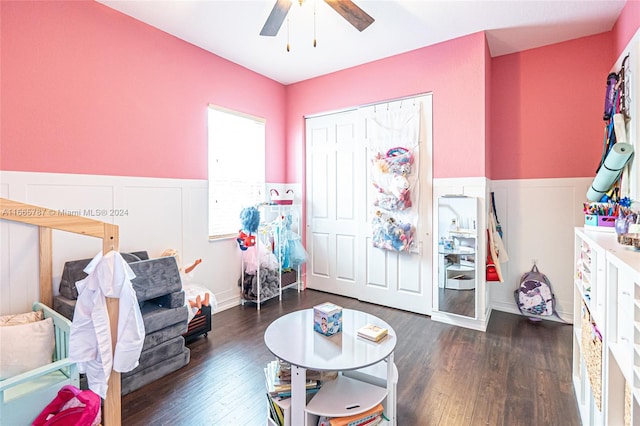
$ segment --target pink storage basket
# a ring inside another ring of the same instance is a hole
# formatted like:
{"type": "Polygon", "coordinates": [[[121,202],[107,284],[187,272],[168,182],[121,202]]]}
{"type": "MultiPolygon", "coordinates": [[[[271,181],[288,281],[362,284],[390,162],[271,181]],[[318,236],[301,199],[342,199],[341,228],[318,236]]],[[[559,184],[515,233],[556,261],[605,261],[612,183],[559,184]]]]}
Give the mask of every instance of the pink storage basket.
{"type": "Polygon", "coordinates": [[[289,189],[285,193],[281,195],[276,189],[270,189],[270,195],[272,204],[285,205],[289,205],[293,204],[294,195],[293,190],[289,189]]]}

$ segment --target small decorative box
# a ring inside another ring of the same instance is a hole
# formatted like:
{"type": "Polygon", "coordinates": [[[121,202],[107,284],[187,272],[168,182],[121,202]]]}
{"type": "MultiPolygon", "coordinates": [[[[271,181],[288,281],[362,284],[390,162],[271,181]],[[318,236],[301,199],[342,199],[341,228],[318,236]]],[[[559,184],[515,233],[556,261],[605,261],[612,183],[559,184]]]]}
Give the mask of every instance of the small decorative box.
{"type": "Polygon", "coordinates": [[[314,306],[314,330],[324,335],[329,336],[342,332],[342,308],[339,306],[329,302],[326,302],[319,305],[314,306]]]}
{"type": "Polygon", "coordinates": [[[610,216],[591,214],[585,214],[585,226],[590,227],[600,227],[611,228],[615,227],[615,223],[616,217],[614,216],[610,216]]]}
{"type": "Polygon", "coordinates": [[[598,215],[594,214],[585,214],[585,225],[588,226],[598,226],[598,215]]]}
{"type": "Polygon", "coordinates": [[[614,216],[603,216],[599,215],[598,218],[598,226],[601,227],[615,227],[615,223],[616,217],[614,216]]]}

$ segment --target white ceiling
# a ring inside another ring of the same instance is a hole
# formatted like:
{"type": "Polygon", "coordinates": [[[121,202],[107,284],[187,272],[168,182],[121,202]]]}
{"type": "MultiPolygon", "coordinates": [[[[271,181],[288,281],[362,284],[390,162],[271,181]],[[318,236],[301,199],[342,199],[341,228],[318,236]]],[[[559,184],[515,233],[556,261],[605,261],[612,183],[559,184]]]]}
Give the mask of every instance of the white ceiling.
{"type": "Polygon", "coordinates": [[[356,4],[375,19],[374,23],[362,32],[358,31],[321,0],[306,0],[302,6],[295,0],[289,12],[289,32],[286,20],[276,37],[262,37],[259,33],[276,0],[98,0],[99,2],[231,61],[284,84],[288,84],[485,30],[493,57],[611,30],[625,4],[625,0],[546,0],[542,1],[522,0],[428,1],[410,0],[354,0],[356,4]],[[316,29],[317,47],[313,48],[314,8],[316,13],[316,29]],[[286,52],[287,34],[292,51],[286,52]]]}

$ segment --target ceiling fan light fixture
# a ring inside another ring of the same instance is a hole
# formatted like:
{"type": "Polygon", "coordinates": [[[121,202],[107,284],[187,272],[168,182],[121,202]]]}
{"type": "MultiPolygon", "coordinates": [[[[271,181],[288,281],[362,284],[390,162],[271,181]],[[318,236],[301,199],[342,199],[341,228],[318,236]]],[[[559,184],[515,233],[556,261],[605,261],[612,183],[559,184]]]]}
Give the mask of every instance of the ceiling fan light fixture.
{"type": "MultiPolygon", "coordinates": [[[[374,22],[375,20],[351,0],[324,0],[324,2],[336,11],[339,15],[350,23],[354,27],[361,32],[374,22]]],[[[276,36],[285,19],[288,15],[289,10],[292,4],[292,0],[276,0],[275,4],[262,29],[259,35],[266,36],[276,36]]],[[[316,45],[315,28],[315,9],[317,1],[314,1],[314,46],[316,45]]],[[[301,7],[305,0],[298,0],[301,7]]]]}

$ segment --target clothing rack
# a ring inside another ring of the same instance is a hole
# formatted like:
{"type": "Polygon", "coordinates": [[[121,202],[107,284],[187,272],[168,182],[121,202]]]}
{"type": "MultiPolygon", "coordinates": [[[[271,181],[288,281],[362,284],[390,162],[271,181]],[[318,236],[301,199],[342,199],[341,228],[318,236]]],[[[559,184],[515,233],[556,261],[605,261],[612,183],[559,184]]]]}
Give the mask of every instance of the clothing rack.
{"type": "MultiPolygon", "coordinates": [[[[119,251],[119,229],[117,225],[112,224],[79,216],[65,214],[60,211],[23,203],[0,197],[0,219],[37,226],[39,230],[39,301],[49,307],[53,307],[52,264],[52,229],[103,239],[102,249],[104,254],[112,250],[119,251]]],[[[105,399],[102,413],[104,426],[113,426],[121,424],[121,385],[119,372],[112,371],[109,378],[107,395],[105,399]]],[[[117,336],[119,304],[118,299],[107,298],[107,307],[110,323],[112,341],[114,349],[117,336]]]]}

